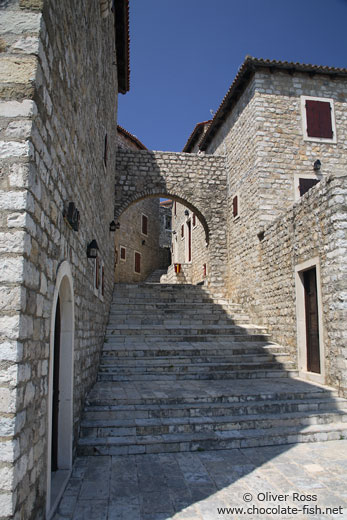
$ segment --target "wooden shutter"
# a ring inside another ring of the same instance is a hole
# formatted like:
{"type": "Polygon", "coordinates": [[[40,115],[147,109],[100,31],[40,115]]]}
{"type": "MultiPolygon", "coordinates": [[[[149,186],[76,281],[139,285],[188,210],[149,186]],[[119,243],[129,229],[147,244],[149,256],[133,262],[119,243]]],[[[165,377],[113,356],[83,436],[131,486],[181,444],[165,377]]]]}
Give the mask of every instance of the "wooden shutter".
{"type": "Polygon", "coordinates": [[[236,217],[238,214],[238,198],[236,195],[233,199],[232,203],[233,209],[233,217],[236,217]]]}
{"type": "Polygon", "coordinates": [[[121,247],[120,250],[120,258],[123,260],[127,259],[126,258],[126,249],[123,247],[121,247]]]}
{"type": "Polygon", "coordinates": [[[145,235],[149,234],[148,233],[148,220],[147,216],[143,215],[142,216],[142,233],[145,235]]]}
{"type": "Polygon", "coordinates": [[[299,180],[299,184],[300,196],[302,196],[310,189],[320,181],[317,179],[312,179],[300,178],[299,180]]]}
{"type": "Polygon", "coordinates": [[[135,272],[137,273],[141,273],[141,254],[137,252],[135,252],[135,272]]]}
{"type": "Polygon", "coordinates": [[[308,137],[331,138],[333,137],[332,123],[331,116],[331,107],[330,102],[316,101],[310,100],[306,100],[307,133],[308,137]]]}

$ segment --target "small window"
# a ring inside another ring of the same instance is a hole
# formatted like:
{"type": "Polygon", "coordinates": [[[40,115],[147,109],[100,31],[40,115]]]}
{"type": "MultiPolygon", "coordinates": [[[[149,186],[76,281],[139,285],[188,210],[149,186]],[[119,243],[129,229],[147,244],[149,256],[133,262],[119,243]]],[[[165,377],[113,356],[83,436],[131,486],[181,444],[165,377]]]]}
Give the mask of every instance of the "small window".
{"type": "Polygon", "coordinates": [[[147,237],[148,233],[148,217],[146,215],[142,215],[142,234],[146,235],[147,237]]]}
{"type": "Polygon", "coordinates": [[[182,225],[181,228],[181,238],[184,238],[184,225],[182,225]]]}
{"type": "Polygon", "coordinates": [[[177,204],[175,200],[174,205],[174,214],[176,217],[177,213],[177,204]]]}
{"type": "Polygon", "coordinates": [[[108,149],[108,137],[106,133],[104,140],[104,156],[103,161],[104,159],[104,164],[105,168],[107,167],[108,149]]]}
{"type": "Polygon", "coordinates": [[[122,246],[120,248],[120,260],[125,261],[126,261],[126,248],[122,246]]]}
{"type": "Polygon", "coordinates": [[[102,265],[101,272],[101,295],[104,296],[105,290],[105,270],[104,265],[102,265]]]}
{"type": "Polygon", "coordinates": [[[167,230],[171,230],[172,222],[171,216],[166,215],[165,218],[165,229],[167,230]]]}
{"type": "Polygon", "coordinates": [[[304,139],[308,141],[312,141],[336,143],[336,132],[333,100],[326,98],[318,98],[306,97],[302,96],[301,101],[304,139]]]}
{"type": "Polygon", "coordinates": [[[232,200],[232,207],[233,215],[234,219],[238,217],[239,215],[239,208],[238,195],[235,195],[232,200]]]}
{"type": "Polygon", "coordinates": [[[100,272],[99,274],[100,264],[99,257],[96,257],[95,262],[95,268],[94,285],[96,290],[100,289],[99,288],[99,282],[100,272]]]}
{"type": "Polygon", "coordinates": [[[319,179],[311,178],[299,178],[299,187],[300,197],[302,196],[314,186],[319,182],[320,182],[319,179]]]}
{"type": "Polygon", "coordinates": [[[141,272],[141,254],[137,252],[135,252],[135,263],[134,267],[135,273],[140,274],[141,272]]]}
{"type": "Polygon", "coordinates": [[[192,220],[193,228],[196,227],[197,223],[196,225],[196,217],[195,213],[193,213],[192,220]]]}

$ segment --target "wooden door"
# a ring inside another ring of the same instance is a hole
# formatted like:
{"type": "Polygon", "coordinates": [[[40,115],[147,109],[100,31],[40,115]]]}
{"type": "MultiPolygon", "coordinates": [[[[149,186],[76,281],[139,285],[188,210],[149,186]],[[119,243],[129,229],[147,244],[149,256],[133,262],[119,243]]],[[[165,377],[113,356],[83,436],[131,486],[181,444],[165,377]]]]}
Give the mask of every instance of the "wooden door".
{"type": "Polygon", "coordinates": [[[57,471],[58,467],[58,431],[59,425],[58,421],[59,417],[59,393],[60,359],[60,346],[61,326],[60,305],[60,301],[58,296],[56,311],[55,322],[54,345],[53,375],[53,385],[52,408],[52,435],[51,458],[51,471],[57,471]]]}
{"type": "Polygon", "coordinates": [[[319,333],[318,311],[317,292],[316,268],[313,268],[303,272],[304,279],[305,301],[306,334],[307,358],[307,371],[311,372],[320,373],[319,333]]]}

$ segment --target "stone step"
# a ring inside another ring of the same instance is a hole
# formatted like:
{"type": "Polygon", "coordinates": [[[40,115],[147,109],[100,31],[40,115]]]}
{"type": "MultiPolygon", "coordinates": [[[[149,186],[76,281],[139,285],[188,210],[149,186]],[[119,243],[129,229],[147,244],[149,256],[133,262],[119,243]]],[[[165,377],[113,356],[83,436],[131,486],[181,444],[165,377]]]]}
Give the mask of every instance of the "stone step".
{"type": "Polygon", "coordinates": [[[289,412],[262,414],[237,415],[209,416],[169,418],[133,419],[115,420],[84,420],[81,425],[81,438],[89,437],[98,438],[111,437],[134,436],[160,435],[174,433],[178,434],[185,433],[254,429],[258,428],[265,429],[298,425],[323,424],[329,424],[333,422],[347,422],[347,415],[342,411],[300,412],[289,412]]]}
{"type": "Polygon", "coordinates": [[[251,327],[245,318],[240,319],[236,318],[228,318],[216,316],[207,316],[206,318],[200,319],[201,317],[176,318],[164,316],[147,316],[144,314],[137,317],[129,317],[129,315],[124,315],[117,317],[111,316],[109,322],[108,329],[115,329],[121,326],[130,326],[128,327],[136,326],[138,327],[146,325],[167,326],[191,326],[192,328],[212,325],[223,326],[241,326],[251,327]]]}
{"type": "Polygon", "coordinates": [[[170,418],[193,417],[213,417],[217,416],[267,414],[270,413],[278,414],[296,412],[313,412],[318,413],[322,411],[347,411],[347,400],[323,396],[298,399],[264,400],[245,402],[221,402],[197,403],[193,402],[176,404],[172,403],[166,404],[139,404],[129,405],[125,404],[104,406],[100,405],[88,405],[84,413],[84,420],[91,424],[94,421],[105,421],[109,422],[122,420],[133,421],[137,419],[170,418]]]}
{"type": "Polygon", "coordinates": [[[212,345],[204,342],[176,342],[175,344],[164,342],[154,343],[151,341],[133,341],[125,342],[123,337],[119,337],[117,342],[114,341],[105,343],[102,353],[102,358],[111,358],[115,359],[122,358],[149,358],[165,356],[192,356],[226,356],[249,355],[282,355],[286,354],[282,346],[275,344],[253,341],[255,342],[222,342],[216,341],[212,345]]]}
{"type": "Polygon", "coordinates": [[[223,370],[207,372],[208,371],[183,372],[161,373],[156,371],[141,373],[135,373],[130,370],[128,374],[123,372],[117,373],[105,373],[99,372],[98,377],[98,381],[126,382],[129,381],[172,381],[187,380],[191,381],[198,380],[222,380],[245,379],[279,378],[296,377],[299,373],[294,369],[278,369],[278,364],[273,364],[276,366],[268,366],[260,367],[254,366],[247,369],[239,368],[241,369],[233,371],[227,370],[223,370]]]}
{"type": "Polygon", "coordinates": [[[263,353],[235,355],[231,354],[202,356],[200,355],[183,355],[180,353],[176,357],[170,353],[170,357],[158,355],[151,357],[143,357],[118,356],[116,360],[114,356],[108,356],[104,353],[101,359],[100,370],[110,367],[123,367],[127,368],[132,367],[149,367],[153,366],[190,365],[211,364],[248,363],[274,362],[281,363],[290,361],[288,354],[282,352],[277,354],[263,353]]]}
{"type": "Polygon", "coordinates": [[[267,428],[263,428],[185,433],[171,433],[159,435],[125,436],[98,438],[80,438],[77,451],[79,455],[106,455],[177,452],[198,451],[279,445],[301,442],[313,442],[343,439],[347,439],[347,423],[336,422],[331,424],[311,424],[307,426],[295,424],[295,425],[267,428]]]}
{"type": "Polygon", "coordinates": [[[115,345],[125,343],[130,345],[135,343],[144,345],[150,343],[152,346],[172,343],[193,342],[204,342],[209,344],[213,343],[222,342],[232,345],[234,343],[242,342],[249,343],[254,342],[258,343],[270,340],[270,336],[267,334],[244,334],[240,332],[239,334],[203,334],[187,331],[177,335],[173,334],[164,335],[151,333],[143,336],[140,333],[131,335],[121,334],[108,335],[105,339],[106,345],[115,345]]]}
{"type": "Polygon", "coordinates": [[[167,325],[163,326],[159,325],[150,325],[142,326],[120,324],[115,328],[107,327],[105,337],[108,338],[119,335],[135,335],[148,336],[185,335],[242,335],[256,335],[266,334],[266,329],[253,326],[236,326],[232,325],[226,326],[211,325],[207,327],[203,327],[198,324],[191,323],[193,324],[191,326],[181,325],[167,325]]]}

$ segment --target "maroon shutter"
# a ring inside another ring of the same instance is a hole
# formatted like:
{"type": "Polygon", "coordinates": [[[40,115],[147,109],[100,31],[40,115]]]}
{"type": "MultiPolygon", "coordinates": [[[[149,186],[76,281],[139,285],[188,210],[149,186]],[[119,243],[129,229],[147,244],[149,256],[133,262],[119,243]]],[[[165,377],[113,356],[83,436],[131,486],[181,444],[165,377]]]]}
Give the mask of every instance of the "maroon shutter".
{"type": "Polygon", "coordinates": [[[141,257],[140,253],[136,252],[135,253],[135,271],[136,273],[140,273],[141,271],[141,257]]]}
{"type": "Polygon", "coordinates": [[[148,220],[147,216],[143,215],[142,216],[142,233],[146,235],[147,235],[148,231],[148,220]]]}
{"type": "Polygon", "coordinates": [[[238,214],[238,198],[236,195],[233,199],[232,203],[233,207],[233,217],[236,217],[238,214]]]}
{"type": "Polygon", "coordinates": [[[310,179],[300,178],[299,180],[299,184],[300,196],[302,196],[310,189],[320,181],[317,179],[310,179]]]}
{"type": "Polygon", "coordinates": [[[196,216],[193,212],[193,227],[195,227],[196,223],[196,216]]]}
{"type": "Polygon", "coordinates": [[[120,250],[120,255],[122,260],[125,260],[126,256],[126,252],[125,248],[121,247],[120,250]]]}
{"type": "Polygon", "coordinates": [[[331,107],[329,102],[306,100],[307,133],[308,137],[331,138],[333,137],[331,114],[331,107]]]}

